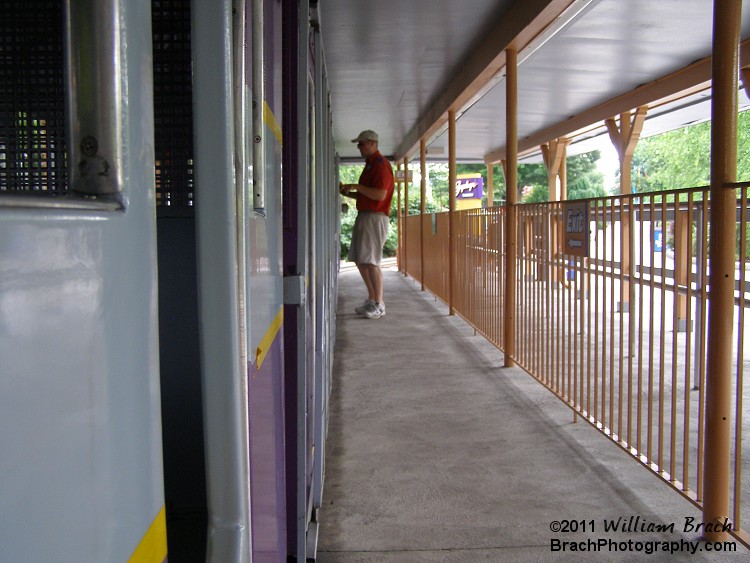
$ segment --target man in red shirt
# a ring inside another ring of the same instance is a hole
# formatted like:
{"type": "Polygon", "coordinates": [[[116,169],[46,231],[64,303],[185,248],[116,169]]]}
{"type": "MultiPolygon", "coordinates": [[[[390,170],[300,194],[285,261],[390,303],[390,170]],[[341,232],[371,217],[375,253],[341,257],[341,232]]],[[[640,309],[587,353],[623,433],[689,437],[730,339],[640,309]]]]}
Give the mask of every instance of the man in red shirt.
{"type": "Polygon", "coordinates": [[[348,259],[357,265],[368,292],[368,298],[362,306],[357,308],[356,312],[368,318],[379,318],[385,315],[385,307],[383,297],[383,276],[380,267],[382,252],[388,233],[390,208],[394,189],[394,178],[391,165],[378,150],[378,134],[370,130],[364,130],[351,142],[356,143],[361,155],[366,159],[365,166],[357,184],[340,184],[340,194],[356,199],[358,214],[353,227],[351,245],[348,259]]]}

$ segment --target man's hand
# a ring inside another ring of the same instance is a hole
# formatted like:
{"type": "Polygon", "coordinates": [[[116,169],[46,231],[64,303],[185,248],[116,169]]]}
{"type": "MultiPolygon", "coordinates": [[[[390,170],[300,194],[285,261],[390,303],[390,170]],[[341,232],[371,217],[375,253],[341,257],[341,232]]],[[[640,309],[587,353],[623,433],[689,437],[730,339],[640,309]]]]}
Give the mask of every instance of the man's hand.
{"type": "Polygon", "coordinates": [[[341,195],[353,198],[356,198],[357,194],[355,189],[353,188],[357,185],[350,184],[346,184],[340,183],[339,187],[339,191],[341,195]]]}

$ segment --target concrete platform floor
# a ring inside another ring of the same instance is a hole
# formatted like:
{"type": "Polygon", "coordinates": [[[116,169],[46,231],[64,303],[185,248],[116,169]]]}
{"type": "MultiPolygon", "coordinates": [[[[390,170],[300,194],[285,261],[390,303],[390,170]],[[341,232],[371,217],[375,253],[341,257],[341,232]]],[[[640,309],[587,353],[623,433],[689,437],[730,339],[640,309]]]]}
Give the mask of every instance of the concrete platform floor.
{"type": "Polygon", "coordinates": [[[572,411],[519,368],[503,368],[503,355],[459,318],[447,316],[447,306],[419,288],[418,284],[388,266],[384,267],[387,315],[377,320],[364,319],[353,313],[366,294],[357,270],[345,268],[340,273],[336,344],[326,459],[326,471],[317,558],[321,562],[522,561],[748,561],[750,553],[741,544],[730,542],[733,552],[711,553],[688,524],[701,522],[700,511],[582,419],[574,423],[572,411]]]}

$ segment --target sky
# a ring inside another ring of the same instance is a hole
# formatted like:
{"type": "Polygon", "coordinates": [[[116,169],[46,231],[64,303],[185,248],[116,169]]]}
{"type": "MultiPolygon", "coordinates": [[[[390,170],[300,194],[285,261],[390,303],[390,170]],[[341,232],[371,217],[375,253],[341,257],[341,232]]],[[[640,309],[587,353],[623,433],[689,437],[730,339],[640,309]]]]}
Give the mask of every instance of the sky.
{"type": "Polygon", "coordinates": [[[613,192],[613,189],[620,187],[615,185],[615,176],[619,169],[619,160],[617,152],[607,136],[602,136],[602,141],[597,148],[600,152],[601,156],[599,161],[597,161],[597,169],[604,174],[604,186],[607,192],[613,192]]]}

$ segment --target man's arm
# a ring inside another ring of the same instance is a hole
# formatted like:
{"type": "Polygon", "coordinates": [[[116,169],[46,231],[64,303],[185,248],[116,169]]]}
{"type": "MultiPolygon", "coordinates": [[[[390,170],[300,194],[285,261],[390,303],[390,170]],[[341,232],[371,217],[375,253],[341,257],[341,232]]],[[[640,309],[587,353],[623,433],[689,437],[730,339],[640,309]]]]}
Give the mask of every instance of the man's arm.
{"type": "Polygon", "coordinates": [[[355,191],[349,191],[346,186],[348,186],[341,183],[340,182],[339,189],[339,193],[342,195],[356,200],[359,194],[355,191]]]}
{"type": "Polygon", "coordinates": [[[365,186],[358,184],[341,184],[340,189],[340,194],[356,198],[356,194],[352,196],[352,192],[359,193],[372,200],[381,201],[385,199],[387,192],[388,191],[383,189],[365,186]]]}

